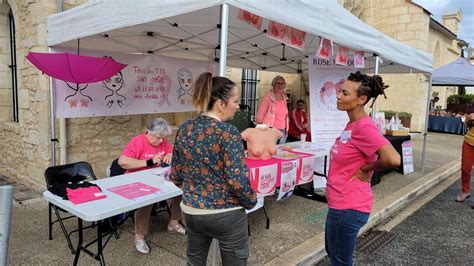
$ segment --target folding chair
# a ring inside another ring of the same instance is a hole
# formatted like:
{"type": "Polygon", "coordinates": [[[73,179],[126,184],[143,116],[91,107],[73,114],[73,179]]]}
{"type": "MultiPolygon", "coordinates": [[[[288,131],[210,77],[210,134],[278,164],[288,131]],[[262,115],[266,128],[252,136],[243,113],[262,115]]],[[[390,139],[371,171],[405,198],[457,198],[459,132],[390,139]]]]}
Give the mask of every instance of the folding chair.
{"type": "MultiPolygon", "coordinates": [[[[90,180],[95,180],[97,179],[90,164],[87,162],[81,161],[83,162],[79,162],[62,165],[48,167],[44,173],[45,180],[48,188],[56,184],[62,184],[70,182],[73,183],[77,183],[81,181],[90,180]]],[[[52,227],[54,223],[58,222],[63,232],[67,242],[72,254],[75,254],[75,250],[71,242],[70,235],[79,230],[74,230],[68,233],[64,225],[63,221],[70,218],[76,217],[72,215],[71,216],[61,217],[60,212],[68,213],[64,210],[49,202],[49,240],[52,240],[52,227]],[[54,210],[57,219],[53,221],[52,218],[52,210],[54,210]]]]}

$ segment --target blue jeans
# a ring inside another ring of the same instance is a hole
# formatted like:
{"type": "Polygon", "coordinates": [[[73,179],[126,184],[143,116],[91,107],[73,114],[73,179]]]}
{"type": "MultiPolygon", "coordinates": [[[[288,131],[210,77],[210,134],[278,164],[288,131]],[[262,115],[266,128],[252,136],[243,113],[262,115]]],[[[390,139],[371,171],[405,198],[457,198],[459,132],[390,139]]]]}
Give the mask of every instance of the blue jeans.
{"type": "Polygon", "coordinates": [[[286,129],[277,129],[283,134],[282,139],[281,137],[278,141],[277,139],[277,144],[282,144],[286,143],[287,135],[286,129]]]}
{"type": "Polygon", "coordinates": [[[366,224],[370,214],[354,210],[338,210],[330,208],[327,213],[325,233],[325,247],[331,262],[331,265],[352,265],[353,260],[352,259],[356,244],[357,236],[360,228],[366,224]]]}

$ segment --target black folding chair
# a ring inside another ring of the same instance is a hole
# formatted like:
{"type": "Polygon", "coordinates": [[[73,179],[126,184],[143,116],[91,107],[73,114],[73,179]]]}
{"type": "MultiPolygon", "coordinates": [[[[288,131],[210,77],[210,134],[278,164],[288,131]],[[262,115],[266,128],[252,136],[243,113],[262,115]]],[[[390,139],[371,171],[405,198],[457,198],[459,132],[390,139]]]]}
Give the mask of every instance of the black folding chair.
{"type": "MultiPolygon", "coordinates": [[[[48,188],[55,185],[55,184],[76,183],[87,180],[95,180],[97,179],[90,164],[83,161],[79,162],[62,165],[48,167],[44,173],[45,180],[48,188]]],[[[65,210],[49,202],[49,225],[49,240],[52,240],[52,227],[54,223],[58,222],[63,232],[67,242],[72,254],[75,254],[75,250],[71,242],[70,235],[79,230],[74,230],[70,232],[67,231],[64,225],[63,221],[75,217],[73,215],[61,217],[60,212],[68,213],[65,210]],[[52,218],[52,211],[53,209],[57,219],[53,221],[52,218]]]]}

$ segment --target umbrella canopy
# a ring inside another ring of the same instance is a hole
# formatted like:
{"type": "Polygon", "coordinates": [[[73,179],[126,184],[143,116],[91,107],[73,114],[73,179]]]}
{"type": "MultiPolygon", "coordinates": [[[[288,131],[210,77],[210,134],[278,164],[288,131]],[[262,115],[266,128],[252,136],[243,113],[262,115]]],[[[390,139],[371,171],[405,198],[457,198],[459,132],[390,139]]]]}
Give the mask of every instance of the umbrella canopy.
{"type": "Polygon", "coordinates": [[[45,74],[49,75],[53,78],[65,81],[79,84],[99,82],[109,78],[120,71],[128,65],[117,62],[111,58],[102,58],[64,53],[44,53],[28,52],[30,53],[25,57],[34,65],[45,74]]]}
{"type": "Polygon", "coordinates": [[[435,86],[474,86],[474,65],[470,64],[468,60],[465,58],[460,57],[455,61],[441,67],[437,68],[433,71],[432,80],[432,84],[435,86]]]}

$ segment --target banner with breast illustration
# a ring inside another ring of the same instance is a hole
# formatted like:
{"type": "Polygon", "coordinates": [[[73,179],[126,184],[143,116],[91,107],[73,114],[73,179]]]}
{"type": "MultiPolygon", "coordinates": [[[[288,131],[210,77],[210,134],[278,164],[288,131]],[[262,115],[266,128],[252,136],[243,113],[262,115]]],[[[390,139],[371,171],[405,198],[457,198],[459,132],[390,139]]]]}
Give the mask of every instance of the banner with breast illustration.
{"type": "MultiPolygon", "coordinates": [[[[206,72],[216,73],[217,63],[213,62],[175,58],[149,54],[131,54],[88,51],[81,51],[81,54],[100,57],[109,57],[128,66],[120,72],[108,79],[101,82],[86,84],[73,84],[59,80],[53,80],[53,87],[55,95],[56,117],[62,118],[106,116],[193,111],[191,103],[191,89],[194,82],[201,73],[206,72]]],[[[73,52],[69,51],[56,49],[52,52],[73,52]]]]}

